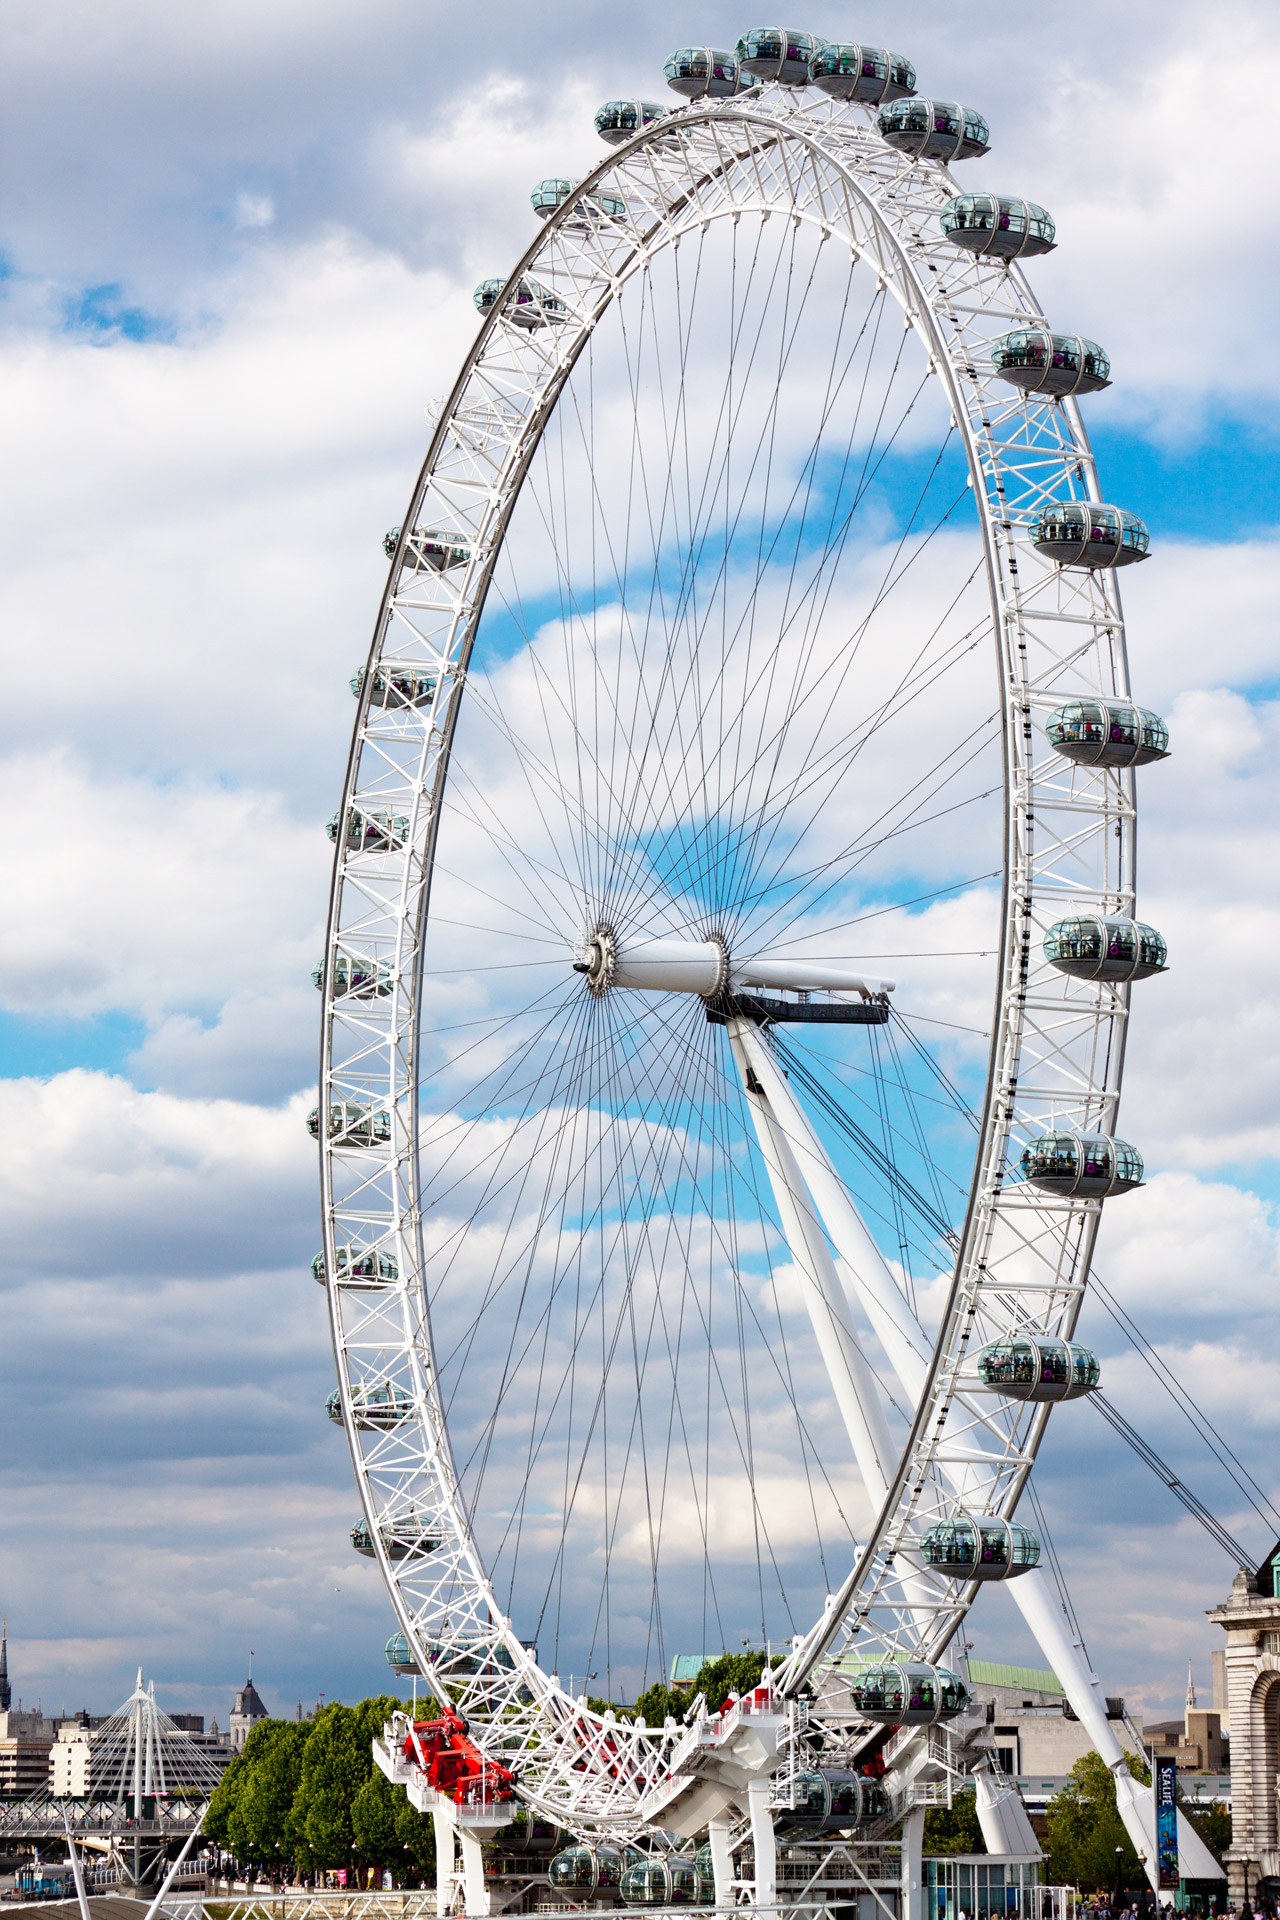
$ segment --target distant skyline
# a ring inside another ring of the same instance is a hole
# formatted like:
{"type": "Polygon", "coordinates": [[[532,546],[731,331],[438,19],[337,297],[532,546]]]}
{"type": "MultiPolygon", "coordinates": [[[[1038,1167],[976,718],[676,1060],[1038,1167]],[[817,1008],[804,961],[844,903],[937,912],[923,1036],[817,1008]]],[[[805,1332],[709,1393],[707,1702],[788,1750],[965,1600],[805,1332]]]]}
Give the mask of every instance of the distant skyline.
{"type": "MultiPolygon", "coordinates": [[[[1,1407],[0,1576],[14,1695],[117,1707],[141,1663],[164,1706],[223,1720],[255,1647],[255,1683],[272,1709],[409,1689],[382,1657],[394,1622],[375,1568],[349,1548],[358,1505],[342,1437],[323,1416],[332,1373],[322,1301],[308,1270],[319,1232],[311,1106],[320,1008],[308,975],[320,951],[330,852],[322,824],[337,802],[351,721],[348,676],[365,651],[385,572],[381,534],[398,521],[426,444],[425,407],[449,385],[476,327],[472,287],[511,264],[532,234],[531,184],[595,164],[594,107],[618,93],[662,98],[662,60],[690,38],[732,44],[752,19],[729,7],[492,6],[468,16],[398,0],[218,0],[184,11],[150,0],[13,0],[4,17],[0,133],[12,187],[0,216],[0,400],[5,424],[0,801],[8,828],[0,971],[1,1407]]],[[[853,22],[826,0],[803,19],[814,32],[892,42],[914,59],[924,87],[982,108],[994,143],[965,180],[1041,199],[1057,218],[1059,246],[1031,275],[1052,313],[1107,345],[1116,384],[1088,416],[1107,493],[1150,524],[1154,558],[1124,583],[1135,685],[1171,722],[1175,758],[1143,791],[1140,912],[1168,935],[1173,966],[1135,1011],[1121,1130],[1143,1149],[1150,1183],[1107,1215],[1097,1269],[1277,1500],[1280,1057],[1280,591],[1279,229],[1265,117],[1239,107],[1280,87],[1280,17],[1266,4],[1077,5],[1069,30],[1008,0],[870,3],[853,22]]],[[[1189,1655],[1206,1676],[1218,1632],[1201,1615],[1227,1593],[1234,1569],[1101,1423],[1085,1412],[1052,1422],[1036,1476],[1096,1671],[1151,1719],[1179,1710],[1189,1655]]],[[[1113,1397],[1258,1557],[1272,1544],[1094,1300],[1083,1316],[1113,1397]]],[[[970,1619],[975,1657],[1042,1665],[1005,1595],[987,1594],[970,1619]]]]}

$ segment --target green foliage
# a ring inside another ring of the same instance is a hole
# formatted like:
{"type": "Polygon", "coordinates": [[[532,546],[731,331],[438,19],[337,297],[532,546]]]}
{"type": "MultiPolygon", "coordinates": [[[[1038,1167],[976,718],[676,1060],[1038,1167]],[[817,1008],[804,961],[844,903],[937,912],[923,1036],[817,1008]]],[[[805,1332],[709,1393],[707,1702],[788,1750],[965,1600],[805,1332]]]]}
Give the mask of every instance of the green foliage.
{"type": "Polygon", "coordinates": [[[434,1822],[430,1816],[419,1813],[402,1792],[396,1819],[396,1835],[412,1871],[412,1877],[428,1882],[434,1881],[436,1860],[434,1822]]]}
{"type": "Polygon", "coordinates": [[[252,1730],[246,1753],[255,1735],[270,1727],[273,1734],[256,1749],[229,1826],[229,1845],[239,1858],[251,1857],[271,1867],[293,1859],[292,1808],[300,1780],[309,1729],[303,1723],[265,1722],[252,1730]]]}
{"type": "MultiPolygon", "coordinates": [[[[734,1654],[726,1653],[704,1663],[690,1689],[672,1689],[660,1680],[639,1695],[628,1717],[643,1717],[649,1726],[660,1725],[668,1715],[680,1723],[688,1711],[691,1701],[700,1693],[704,1694],[710,1711],[717,1711],[731,1692],[740,1695],[757,1686],[766,1665],[766,1654],[761,1650],[734,1654]]],[[[774,1654],[770,1664],[775,1668],[781,1665],[783,1656],[774,1654]]]]}
{"type": "Polygon", "coordinates": [[[983,1854],[987,1851],[977,1813],[976,1789],[968,1789],[954,1795],[952,1807],[932,1807],[926,1813],[922,1848],[926,1855],[957,1854],[964,1855],[983,1854]]]}
{"type": "Polygon", "coordinates": [[[400,1844],[396,1830],[398,1813],[407,1800],[403,1789],[396,1787],[376,1768],[356,1793],[351,1806],[351,1825],[355,1851],[365,1862],[376,1865],[391,1864],[400,1853],[400,1844]]]}
{"type": "MultiPolygon", "coordinates": [[[[1109,1891],[1117,1884],[1117,1849],[1121,1849],[1120,1878],[1127,1888],[1145,1883],[1145,1875],[1117,1811],[1114,1776],[1097,1753],[1090,1751],[1073,1765],[1068,1785],[1050,1801],[1047,1811],[1049,1845],[1045,1879],[1054,1884],[1073,1884],[1084,1890],[1109,1891]]],[[[1149,1770],[1131,1756],[1126,1756],[1133,1777],[1149,1783],[1149,1770]]]]}
{"type": "Polygon", "coordinates": [[[232,1851],[240,1861],[271,1868],[294,1858],[290,1815],[301,1772],[302,1756],[309,1730],[306,1725],[268,1719],[253,1726],[243,1751],[229,1766],[213,1796],[204,1831],[232,1851]]]}
{"type": "MultiPolygon", "coordinates": [[[[228,1826],[230,1816],[237,1804],[243,1776],[247,1769],[246,1751],[238,1754],[230,1761],[211,1797],[203,1825],[203,1831],[206,1838],[229,1849],[228,1826]]],[[[254,1726],[248,1739],[252,1740],[261,1728],[254,1726]]]]}
{"type": "Polygon", "coordinates": [[[298,1856],[317,1868],[334,1869],[349,1865],[357,1849],[351,1819],[353,1801],[373,1769],[368,1737],[363,1737],[359,1710],[335,1703],[322,1709],[312,1721],[303,1756],[301,1776],[292,1807],[291,1825],[298,1856]]]}
{"type": "Polygon", "coordinates": [[[384,1694],[350,1708],[334,1703],[306,1722],[262,1721],[252,1729],[243,1752],[231,1762],[212,1798],[204,1830],[245,1864],[268,1868],[351,1868],[359,1862],[417,1880],[434,1872],[434,1824],[410,1805],[402,1789],[394,1787],[373,1765],[371,1746],[402,1701],[384,1694]]]}
{"type": "Polygon", "coordinates": [[[1223,1855],[1232,1842],[1232,1813],[1227,1807],[1216,1801],[1203,1806],[1182,1803],[1182,1810],[1220,1864],[1223,1864],[1223,1855]]]}

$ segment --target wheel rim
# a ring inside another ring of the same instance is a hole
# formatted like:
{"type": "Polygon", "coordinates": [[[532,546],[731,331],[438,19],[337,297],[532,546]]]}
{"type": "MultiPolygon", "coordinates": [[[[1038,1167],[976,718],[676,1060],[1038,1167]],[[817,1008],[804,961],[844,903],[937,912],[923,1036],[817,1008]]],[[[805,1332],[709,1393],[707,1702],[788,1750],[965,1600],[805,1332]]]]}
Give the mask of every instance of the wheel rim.
{"type": "MultiPolygon", "coordinates": [[[[553,291],[566,315],[532,331],[494,308],[443,411],[405,527],[446,529],[467,558],[441,570],[406,568],[407,540],[397,550],[364,680],[341,818],[354,807],[404,821],[403,846],[338,848],[325,973],[325,1097],[387,1112],[392,1139],[370,1149],[326,1140],[322,1157],[330,1310],[347,1426],[371,1537],[405,1634],[431,1684],[463,1700],[482,1744],[519,1743],[523,1797],[578,1829],[628,1827],[669,1732],[605,1728],[526,1652],[473,1533],[474,1496],[451,1444],[445,1384],[419,1282],[432,1257],[424,1245],[417,1159],[419,1042],[429,889],[449,806],[448,761],[463,711],[461,685],[518,522],[517,502],[619,294],[719,220],[782,213],[844,247],[902,312],[947,405],[970,471],[1000,677],[1003,847],[996,1009],[974,1169],[947,1303],[924,1390],[885,1500],[830,1607],[796,1639],[782,1682],[792,1690],[811,1678],[832,1703],[848,1683],[838,1664],[850,1649],[936,1661],[973,1595],[973,1585],[902,1575],[921,1525],[954,1510],[964,1431],[1002,1454],[996,1470],[964,1468],[988,1512],[1012,1514],[1049,1409],[979,1403],[964,1385],[965,1354],[1013,1329],[1070,1337],[1096,1228],[1098,1203],[1051,1202],[1008,1184],[1010,1150],[1054,1120],[1094,1132],[1115,1127],[1128,988],[1055,976],[1039,959],[1038,936],[1070,906],[1132,914],[1132,773],[1065,765],[1038,732],[1044,714],[1068,697],[1128,697],[1120,604],[1109,576],[1066,574],[1034,554],[1031,525],[1045,500],[1100,494],[1075,403],[1007,392],[985,376],[992,340],[1013,325],[1047,326],[1017,269],[955,255],[936,223],[956,184],[940,166],[914,163],[886,148],[859,107],[722,104],[685,109],[619,148],[551,216],[511,278],[553,291]],[[360,1430],[351,1407],[373,1372],[412,1395],[417,1417],[389,1433],[360,1430]],[[377,668],[427,669],[438,686],[430,707],[371,707],[377,668]],[[342,1284],[339,1246],[394,1249],[396,1284],[371,1291],[342,1284]],[[373,955],[393,984],[357,1006],[337,993],[341,954],[373,955]],[[391,1559],[407,1514],[445,1544],[426,1558],[391,1559]],[[625,222],[581,213],[594,194],[626,202],[625,222]]],[[[582,885],[580,938],[618,914],[619,902],[582,885]]],[[[737,939],[707,896],[697,935],[737,939]]]]}

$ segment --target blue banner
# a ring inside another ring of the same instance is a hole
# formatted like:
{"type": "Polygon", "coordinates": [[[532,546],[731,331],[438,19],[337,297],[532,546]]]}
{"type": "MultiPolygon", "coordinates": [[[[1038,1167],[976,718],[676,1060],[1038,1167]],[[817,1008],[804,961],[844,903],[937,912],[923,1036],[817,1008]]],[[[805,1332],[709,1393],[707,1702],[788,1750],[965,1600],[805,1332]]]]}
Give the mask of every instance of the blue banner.
{"type": "Polygon", "coordinates": [[[1177,1818],[1176,1761],[1171,1758],[1157,1758],[1154,1763],[1153,1786],[1155,1803],[1158,1882],[1160,1890],[1177,1890],[1180,1881],[1177,1818]]]}

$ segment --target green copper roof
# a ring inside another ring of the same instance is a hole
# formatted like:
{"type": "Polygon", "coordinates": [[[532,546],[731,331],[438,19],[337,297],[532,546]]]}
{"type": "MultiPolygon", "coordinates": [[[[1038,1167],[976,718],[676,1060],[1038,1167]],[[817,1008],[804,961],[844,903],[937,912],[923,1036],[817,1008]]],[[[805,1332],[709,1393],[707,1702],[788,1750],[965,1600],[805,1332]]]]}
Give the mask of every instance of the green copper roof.
{"type": "Polygon", "coordinates": [[[708,1660],[718,1656],[703,1654],[676,1654],[672,1660],[669,1684],[688,1683],[694,1680],[708,1660]]]}
{"type": "Polygon", "coordinates": [[[1004,1687],[1010,1689],[1063,1695],[1065,1691],[1055,1674],[1049,1670],[1024,1668],[1007,1664],[970,1659],[967,1664],[971,1683],[975,1685],[1004,1687]]]}

